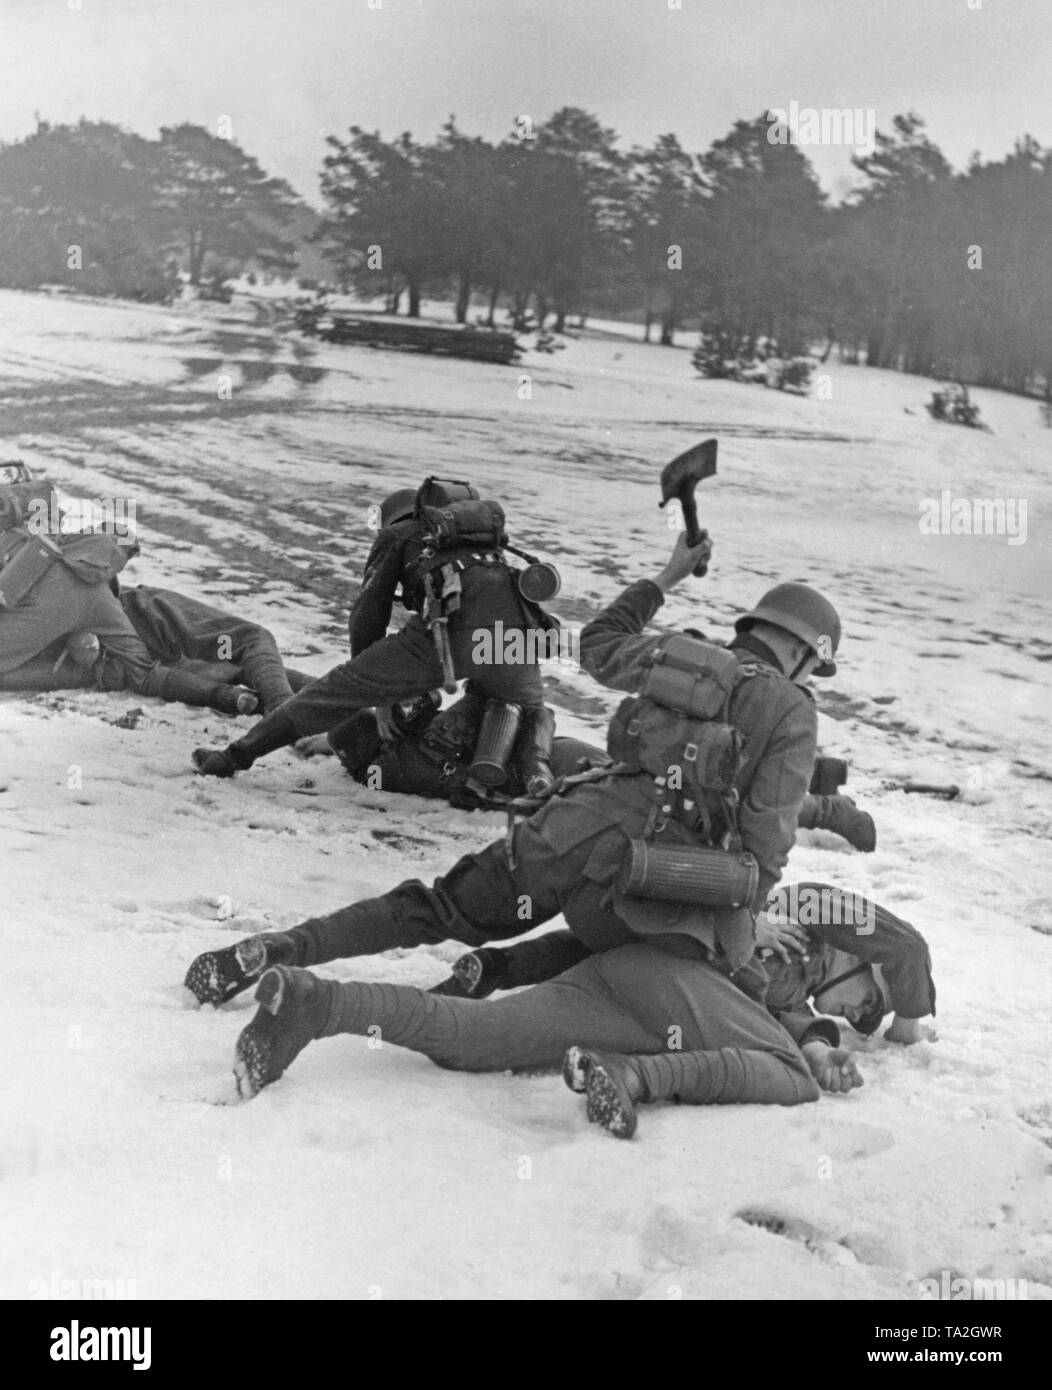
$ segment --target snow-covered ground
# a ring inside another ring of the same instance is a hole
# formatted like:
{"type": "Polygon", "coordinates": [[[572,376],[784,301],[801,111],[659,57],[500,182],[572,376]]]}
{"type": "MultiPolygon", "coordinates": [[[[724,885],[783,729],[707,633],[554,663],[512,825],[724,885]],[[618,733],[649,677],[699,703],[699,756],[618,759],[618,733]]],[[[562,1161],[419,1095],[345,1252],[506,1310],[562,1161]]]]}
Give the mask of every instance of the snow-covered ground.
{"type": "MultiPolygon", "coordinates": [[[[190,748],[227,738],[239,720],[123,695],[0,696],[0,828],[4,962],[0,1016],[0,1295],[18,1297],[102,1279],[141,1297],[913,1298],[922,1277],[1026,1279],[1029,1298],[1052,1296],[1048,1190],[1052,1119],[1052,801],[1050,527],[1052,439],[1032,402],[976,390],[992,435],[935,424],[923,410],[931,382],[830,363],[828,400],[696,379],[686,353],[596,331],[511,369],[274,337],[267,310],[216,306],[184,312],[5,293],[0,295],[0,454],[25,456],[76,493],[135,499],[144,551],[125,578],[190,590],[269,624],[294,665],[319,673],[344,655],[344,619],[368,541],[367,505],[428,472],[470,479],[505,502],[515,540],[558,561],[565,585],[556,606],[571,625],[661,562],[673,536],[657,506],[659,466],[700,437],[720,437],[719,475],[698,496],[717,548],[710,577],[675,592],[661,621],[721,631],[775,579],[808,579],[834,597],[846,621],[839,676],[819,690],[822,747],[852,761],[850,788],[878,819],[879,851],[863,857],[823,832],[802,835],[788,873],[870,893],[913,922],[931,942],[938,993],[937,1043],[866,1048],[864,1090],[799,1108],[646,1109],[631,1145],[592,1130],[559,1079],[455,1075],[416,1056],[345,1037],[312,1046],[283,1080],[250,1104],[236,1104],[229,1062],[251,998],[217,1011],[192,1009],[180,981],[194,954],[263,923],[286,924],[414,876],[428,878],[502,831],[502,819],[359,789],[332,762],[280,753],[231,783],[202,782],[188,770],[190,748]],[[952,497],[1026,500],[1027,539],[922,534],[921,506],[947,489],[952,497]],[[898,777],[963,786],[964,799],[948,803],[885,788],[898,777]],[[116,723],[133,706],[146,711],[135,729],[116,723]]],[[[548,679],[563,729],[596,737],[616,698],[556,663],[548,679]]],[[[434,984],[460,951],[455,945],[336,965],[335,977],[434,984]]]]}

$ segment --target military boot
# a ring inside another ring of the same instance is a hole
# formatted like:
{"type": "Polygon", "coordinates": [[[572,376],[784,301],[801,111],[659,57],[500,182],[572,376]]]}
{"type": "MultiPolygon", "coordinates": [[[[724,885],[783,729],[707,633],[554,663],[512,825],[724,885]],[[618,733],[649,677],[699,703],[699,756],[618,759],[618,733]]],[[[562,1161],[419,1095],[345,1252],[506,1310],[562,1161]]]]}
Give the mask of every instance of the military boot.
{"type": "Polygon", "coordinates": [[[636,1104],[648,1100],[645,1085],[633,1058],[621,1054],[600,1052],[572,1046],[564,1056],[563,1078],[566,1085],[574,1092],[587,1095],[586,1114],[589,1122],[599,1124],[616,1138],[629,1139],[635,1134],[637,1125],[636,1104]]]}
{"type": "Polygon", "coordinates": [[[837,794],[824,796],[806,796],[797,822],[804,829],[824,829],[840,836],[863,853],[873,852],[876,847],[876,833],[874,819],[867,813],[858,810],[853,800],[843,795],[837,794]]]}
{"type": "Polygon", "coordinates": [[[523,717],[523,727],[519,737],[518,764],[526,795],[531,797],[542,796],[551,790],[555,779],[550,763],[555,731],[555,714],[546,706],[526,708],[523,717]]]}
{"type": "Polygon", "coordinates": [[[259,700],[256,693],[246,687],[221,684],[214,687],[210,703],[211,707],[218,712],[231,715],[250,715],[256,713],[259,707],[259,700]]]}
{"type": "Polygon", "coordinates": [[[157,666],[142,689],[143,694],[157,694],[161,699],[200,707],[209,706],[218,712],[232,715],[253,713],[259,707],[255,694],[243,687],[218,683],[196,671],[177,666],[171,667],[157,666]]]}
{"type": "Polygon", "coordinates": [[[217,1007],[238,995],[262,975],[269,967],[293,962],[296,955],[296,941],[290,933],[267,933],[249,937],[231,946],[199,955],[189,967],[184,983],[201,1004],[210,1003],[217,1007]]]}
{"type": "Polygon", "coordinates": [[[252,1021],[243,1029],[236,1043],[234,1072],[239,1094],[243,1099],[254,1097],[260,1089],[278,1079],[309,1042],[319,1037],[329,1018],[334,988],[331,982],[323,980],[305,970],[280,966],[266,971],[256,991],[258,1010],[252,1021]]]}
{"type": "Polygon", "coordinates": [[[508,955],[503,949],[492,947],[483,947],[462,956],[454,963],[450,977],[432,988],[429,992],[440,995],[465,998],[484,999],[500,987],[508,968],[508,955]]]}
{"type": "Polygon", "coordinates": [[[242,738],[222,749],[196,748],[192,755],[193,765],[200,775],[228,778],[251,767],[257,759],[296,742],[301,735],[285,714],[282,706],[270,714],[265,716],[242,738]]]}

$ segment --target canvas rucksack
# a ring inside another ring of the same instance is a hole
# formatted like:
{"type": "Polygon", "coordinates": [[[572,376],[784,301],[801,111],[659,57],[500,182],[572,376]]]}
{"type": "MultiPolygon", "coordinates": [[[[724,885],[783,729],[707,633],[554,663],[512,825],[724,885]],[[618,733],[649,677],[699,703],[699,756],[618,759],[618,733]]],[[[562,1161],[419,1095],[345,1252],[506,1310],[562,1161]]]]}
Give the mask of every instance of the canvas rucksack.
{"type": "Polygon", "coordinates": [[[608,731],[607,750],[615,761],[667,780],[670,789],[680,791],[683,799],[694,803],[696,812],[710,823],[733,796],[736,780],[745,760],[745,740],[741,732],[726,720],[731,697],[738,684],[756,669],[739,663],[730,650],[684,634],[670,634],[660,641],[653,652],[638,695],[626,698],[617,710],[608,731]]]}

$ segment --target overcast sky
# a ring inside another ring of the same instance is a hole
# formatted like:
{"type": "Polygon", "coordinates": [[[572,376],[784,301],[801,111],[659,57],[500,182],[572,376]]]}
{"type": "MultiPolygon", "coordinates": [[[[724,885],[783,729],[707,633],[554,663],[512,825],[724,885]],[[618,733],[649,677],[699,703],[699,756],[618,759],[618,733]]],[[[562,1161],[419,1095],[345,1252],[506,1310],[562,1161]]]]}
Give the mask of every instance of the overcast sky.
{"type": "MultiPolygon", "coordinates": [[[[161,125],[189,121],[215,129],[220,116],[231,118],[235,140],[314,202],[324,137],[356,123],[389,136],[403,130],[429,138],[452,112],[463,130],[499,139],[521,114],[540,121],[563,104],[584,105],[633,144],[673,130],[690,150],[700,151],[738,120],[796,101],[801,107],[872,108],[882,129],[897,111],[915,108],[953,164],[963,165],[973,150],[1000,157],[1023,131],[1052,147],[1052,0],[0,0],[0,140],[18,139],[35,129],[34,112],[53,122],[100,117],[154,137],[161,125]]],[[[806,149],[826,187],[839,194],[850,180],[850,148],[818,146],[806,149]]]]}

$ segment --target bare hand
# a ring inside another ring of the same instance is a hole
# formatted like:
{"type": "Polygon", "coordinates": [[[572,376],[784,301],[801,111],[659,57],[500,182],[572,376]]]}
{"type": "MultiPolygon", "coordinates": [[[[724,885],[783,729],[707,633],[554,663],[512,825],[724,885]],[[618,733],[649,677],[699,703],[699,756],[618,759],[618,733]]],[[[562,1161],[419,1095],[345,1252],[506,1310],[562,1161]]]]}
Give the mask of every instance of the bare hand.
{"type": "Polygon", "coordinates": [[[709,564],[714,546],[706,530],[700,533],[702,538],[697,546],[691,547],[687,545],[685,530],[679,533],[670,559],[654,581],[664,594],[687,577],[691,575],[694,569],[702,562],[709,564]]]}
{"type": "Polygon", "coordinates": [[[795,922],[771,922],[762,911],[756,920],[755,932],[756,946],[759,951],[767,950],[775,953],[787,964],[793,964],[790,949],[806,959],[809,944],[806,931],[795,922]]]}
{"type": "Polygon", "coordinates": [[[817,1040],[804,1045],[803,1052],[814,1077],[821,1090],[831,1093],[844,1093],[865,1085],[851,1052],[841,1048],[831,1048],[825,1043],[817,1040]]]}

